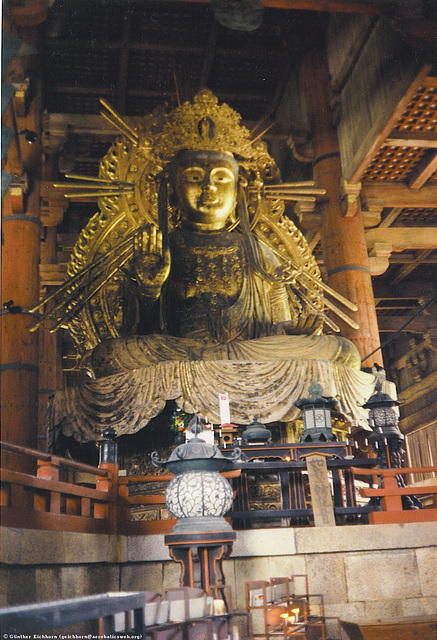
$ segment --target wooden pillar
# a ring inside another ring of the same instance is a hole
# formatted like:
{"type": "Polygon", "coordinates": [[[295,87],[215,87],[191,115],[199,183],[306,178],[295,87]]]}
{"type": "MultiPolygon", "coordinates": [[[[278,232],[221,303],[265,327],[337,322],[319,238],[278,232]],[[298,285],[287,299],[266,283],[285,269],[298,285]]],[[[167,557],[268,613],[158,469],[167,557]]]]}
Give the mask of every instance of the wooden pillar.
{"type": "MultiPolygon", "coordinates": [[[[68,202],[61,194],[57,194],[52,185],[56,180],[56,159],[54,155],[45,154],[45,161],[42,165],[42,172],[40,217],[42,228],[40,250],[40,282],[43,296],[52,292],[53,288],[60,285],[65,277],[57,266],[57,225],[61,223],[68,202]]],[[[61,332],[51,333],[51,323],[45,323],[38,329],[39,339],[39,377],[38,400],[38,449],[47,451],[47,415],[50,398],[58,390],[63,388],[62,351],[62,337],[61,332]]],[[[48,310],[48,306],[39,311],[44,312],[48,310]]],[[[55,301],[48,303],[53,308],[55,301]]]]}
{"type": "Polygon", "coordinates": [[[358,306],[358,312],[347,312],[360,326],[359,330],[353,329],[343,322],[338,320],[342,335],[353,342],[361,355],[363,367],[370,367],[375,363],[383,365],[370,271],[362,216],[359,202],[354,216],[345,217],[342,213],[340,191],[342,172],[337,132],[331,121],[331,112],[329,102],[331,88],[328,61],[322,36],[318,43],[306,53],[303,62],[303,75],[308,117],[311,129],[315,156],[313,163],[314,179],[318,187],[326,188],[327,194],[326,200],[319,205],[322,219],[321,238],[324,261],[327,272],[329,285],[358,306]],[[367,358],[365,357],[376,349],[376,353],[367,358]]]}
{"type": "MultiPolygon", "coordinates": [[[[4,123],[17,133],[8,150],[6,170],[14,177],[10,188],[2,203],[2,306],[9,302],[9,311],[3,307],[1,318],[1,392],[2,439],[24,447],[37,448],[38,334],[28,332],[35,319],[27,312],[39,299],[39,255],[40,233],[39,206],[40,162],[40,86],[35,82],[35,95],[29,105],[17,102],[22,97],[14,98],[5,113],[4,123]],[[31,144],[19,133],[25,129],[37,133],[37,141],[31,144]]],[[[27,470],[30,466],[24,457],[9,453],[8,463],[19,469],[27,470]]],[[[24,77],[7,77],[14,82],[24,81],[24,77]]],[[[12,68],[15,74],[19,65],[12,68]]]]}

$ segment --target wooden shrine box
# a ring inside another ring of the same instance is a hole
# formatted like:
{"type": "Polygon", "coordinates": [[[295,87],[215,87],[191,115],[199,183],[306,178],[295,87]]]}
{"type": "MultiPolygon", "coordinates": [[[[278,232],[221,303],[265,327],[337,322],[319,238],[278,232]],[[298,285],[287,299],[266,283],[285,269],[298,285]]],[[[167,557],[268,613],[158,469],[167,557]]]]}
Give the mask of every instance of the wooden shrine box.
{"type": "Polygon", "coordinates": [[[393,618],[385,620],[376,620],[368,619],[351,622],[342,620],[341,625],[346,632],[350,640],[436,640],[437,636],[437,614],[414,617],[407,617],[393,618]]]}

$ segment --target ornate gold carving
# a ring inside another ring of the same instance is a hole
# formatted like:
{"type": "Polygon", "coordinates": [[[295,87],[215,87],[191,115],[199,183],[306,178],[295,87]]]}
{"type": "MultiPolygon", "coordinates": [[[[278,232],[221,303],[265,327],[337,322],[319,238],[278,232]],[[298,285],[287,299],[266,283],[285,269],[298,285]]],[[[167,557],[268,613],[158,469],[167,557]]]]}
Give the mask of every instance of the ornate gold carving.
{"type": "Polygon", "coordinates": [[[186,102],[174,111],[165,127],[157,146],[158,154],[169,161],[182,149],[227,152],[246,159],[259,159],[263,154],[262,148],[251,143],[249,130],[240,125],[241,116],[225,103],[219,105],[216,96],[206,89],[194,96],[193,103],[186,102]]]}

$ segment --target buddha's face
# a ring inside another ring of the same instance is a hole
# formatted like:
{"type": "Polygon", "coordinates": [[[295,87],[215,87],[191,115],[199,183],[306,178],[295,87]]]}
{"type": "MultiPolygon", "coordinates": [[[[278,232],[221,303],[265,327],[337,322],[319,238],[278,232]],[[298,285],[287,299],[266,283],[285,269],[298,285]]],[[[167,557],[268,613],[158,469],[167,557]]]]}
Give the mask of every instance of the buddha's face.
{"type": "Polygon", "coordinates": [[[235,211],[238,166],[234,160],[224,154],[215,152],[188,152],[183,153],[178,159],[174,176],[174,187],[184,226],[202,230],[218,230],[224,228],[229,216],[235,211]]]}

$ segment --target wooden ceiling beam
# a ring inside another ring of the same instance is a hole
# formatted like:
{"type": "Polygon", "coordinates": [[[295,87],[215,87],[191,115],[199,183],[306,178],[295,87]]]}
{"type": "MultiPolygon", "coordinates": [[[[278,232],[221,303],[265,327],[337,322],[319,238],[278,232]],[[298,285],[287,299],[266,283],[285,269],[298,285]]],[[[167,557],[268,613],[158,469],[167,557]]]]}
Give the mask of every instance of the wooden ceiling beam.
{"type": "Polygon", "coordinates": [[[82,87],[78,86],[56,85],[52,85],[45,83],[46,91],[57,93],[70,94],[70,95],[79,94],[103,96],[114,96],[114,92],[111,88],[99,87],[82,87]]]}
{"type": "MultiPolygon", "coordinates": [[[[383,310],[410,310],[408,311],[415,310],[418,308],[416,300],[410,298],[410,302],[400,302],[396,305],[385,303],[379,303],[376,308],[377,312],[383,310]]],[[[399,301],[394,301],[397,302],[399,301]]]]}
{"type": "Polygon", "coordinates": [[[364,181],[361,193],[362,199],[365,203],[368,199],[382,199],[384,207],[409,208],[437,208],[437,184],[427,185],[423,186],[420,190],[412,189],[404,182],[376,182],[364,181]]]}
{"type": "Polygon", "coordinates": [[[423,158],[414,169],[410,175],[408,185],[410,189],[420,189],[426,182],[437,170],[437,151],[429,151],[423,158]]]}
{"type": "Polygon", "coordinates": [[[423,296],[435,293],[435,282],[420,280],[408,280],[407,282],[403,282],[402,286],[392,286],[386,282],[382,282],[378,280],[374,280],[373,285],[375,303],[377,303],[381,300],[402,300],[413,299],[417,300],[422,298],[423,296]]]}
{"type": "MultiPolygon", "coordinates": [[[[96,51],[109,49],[112,50],[120,48],[120,41],[98,40],[88,40],[74,39],[52,38],[49,42],[51,48],[55,50],[64,49],[75,51],[92,50],[96,51]]],[[[129,46],[131,50],[144,51],[178,52],[181,53],[203,53],[203,48],[199,46],[174,43],[169,44],[157,42],[140,42],[132,41],[129,46]]]]}
{"type": "MultiPolygon", "coordinates": [[[[400,316],[388,316],[384,315],[378,316],[378,327],[380,333],[392,333],[400,331],[408,320],[408,314],[400,316]]],[[[419,316],[413,320],[405,327],[405,331],[408,332],[422,334],[426,332],[428,327],[426,319],[421,316],[419,316]]]]}
{"type": "Polygon", "coordinates": [[[390,210],[383,218],[378,226],[380,228],[385,228],[390,227],[400,214],[403,210],[403,208],[401,207],[395,207],[390,210]]]}
{"type": "Polygon", "coordinates": [[[395,277],[391,281],[392,286],[398,284],[412,273],[430,254],[432,250],[422,250],[416,257],[415,261],[409,264],[405,264],[399,271],[395,277]]]}
{"type": "MultiPolygon", "coordinates": [[[[392,254],[390,257],[390,264],[396,265],[397,264],[413,264],[417,262],[417,256],[411,253],[401,252],[397,254],[392,254]]],[[[424,264],[437,264],[437,252],[434,256],[430,253],[427,257],[423,257],[421,263],[424,264]]]]}
{"type": "Polygon", "coordinates": [[[426,131],[421,132],[417,131],[392,131],[389,137],[384,141],[384,146],[397,147],[436,148],[437,148],[437,133],[426,131]]]}
{"type": "Polygon", "coordinates": [[[379,228],[380,227],[366,230],[366,242],[368,247],[373,247],[376,242],[392,244],[392,252],[405,251],[410,249],[425,250],[432,250],[437,249],[437,227],[401,227],[379,228]]]}

